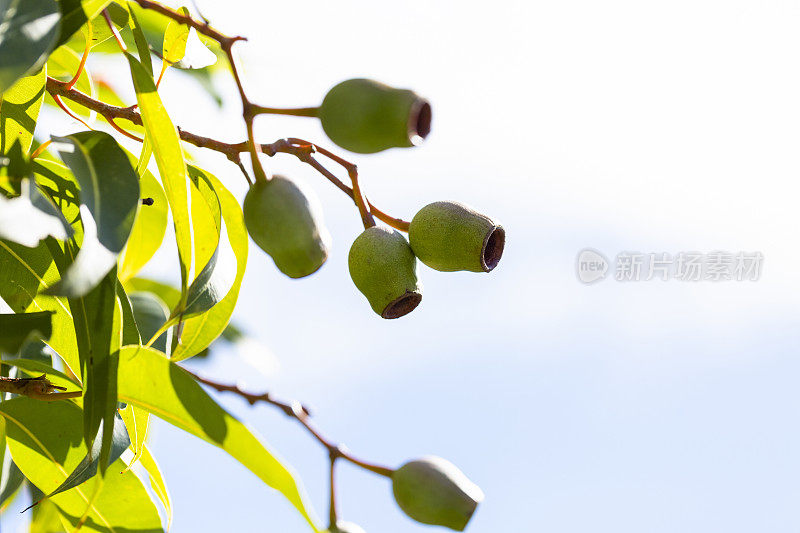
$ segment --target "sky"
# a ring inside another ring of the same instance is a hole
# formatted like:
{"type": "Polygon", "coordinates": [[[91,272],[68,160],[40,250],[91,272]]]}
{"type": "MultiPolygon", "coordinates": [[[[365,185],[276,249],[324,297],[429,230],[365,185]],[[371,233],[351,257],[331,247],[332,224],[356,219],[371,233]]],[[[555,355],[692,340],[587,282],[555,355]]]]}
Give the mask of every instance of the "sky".
{"type": "MultiPolygon", "coordinates": [[[[386,322],[375,315],[348,278],[346,252],[362,227],[353,203],[313,171],[285,155],[264,161],[269,170],[308,182],[320,197],[333,238],[331,257],[318,273],[302,281],[284,278],[254,245],[234,321],[253,337],[245,349],[221,349],[211,361],[192,364],[200,374],[313,405],[316,424],[332,439],[346,444],[356,455],[391,466],[431,453],[456,463],[486,494],[467,532],[546,531],[554,533],[793,532],[800,530],[800,416],[796,408],[800,342],[798,213],[800,124],[799,3],[787,1],[702,0],[663,2],[622,1],[398,2],[197,2],[216,28],[250,38],[239,47],[247,89],[259,104],[274,106],[316,106],[330,87],[346,78],[367,77],[415,90],[432,101],[434,129],[423,146],[366,156],[337,151],[358,164],[364,189],[380,208],[408,220],[419,207],[436,200],[460,200],[501,221],[508,234],[502,263],[491,274],[441,273],[419,266],[425,292],[421,306],[405,318],[386,322]],[[759,252],[764,256],[758,281],[616,281],[613,275],[588,286],[576,278],[576,256],[589,246],[613,260],[618,253],[759,252]]],[[[308,531],[295,510],[224,453],[166,424],[155,423],[149,440],[170,488],[175,512],[173,531],[308,531]]],[[[266,406],[251,407],[233,396],[217,398],[247,423],[298,472],[320,517],[327,515],[326,453],[295,423],[266,406]]],[[[409,533],[435,530],[408,520],[393,503],[388,482],[345,464],[338,468],[340,515],[371,533],[409,533]]],[[[218,86],[231,103],[219,110],[178,73],[169,72],[160,92],[176,123],[192,131],[238,142],[243,136],[235,88],[223,77],[218,86]]],[[[261,116],[256,125],[256,137],[266,142],[293,135],[331,146],[315,119],[261,116]]],[[[236,167],[213,155],[202,160],[241,200],[246,186],[236,167]]],[[[175,279],[174,252],[168,249],[146,267],[148,276],[175,279]]],[[[130,92],[128,76],[120,63],[114,84],[130,92]]],[[[51,134],[71,133],[77,125],[52,123],[51,134]]]]}

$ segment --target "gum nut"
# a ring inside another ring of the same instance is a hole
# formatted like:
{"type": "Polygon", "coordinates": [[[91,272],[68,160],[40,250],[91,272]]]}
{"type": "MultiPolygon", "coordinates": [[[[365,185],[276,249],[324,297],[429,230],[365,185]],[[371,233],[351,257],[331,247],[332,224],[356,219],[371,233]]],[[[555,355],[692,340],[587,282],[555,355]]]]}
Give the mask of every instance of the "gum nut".
{"type": "Polygon", "coordinates": [[[398,318],[411,312],[422,300],[421,288],[416,273],[416,259],[406,239],[397,231],[379,227],[372,227],[367,229],[356,238],[351,247],[348,259],[350,274],[356,286],[368,300],[373,310],[384,318],[390,319],[398,318]]]}
{"type": "Polygon", "coordinates": [[[424,264],[433,269],[446,272],[463,270],[477,272],[488,272],[495,268],[501,259],[505,243],[505,231],[503,227],[488,217],[461,203],[441,201],[424,206],[412,219],[409,230],[409,239],[413,251],[424,264]]]}
{"type": "Polygon", "coordinates": [[[326,261],[331,239],[330,234],[323,223],[320,204],[313,191],[290,179],[279,175],[274,175],[268,182],[258,181],[249,189],[244,201],[243,210],[246,227],[253,241],[271,257],[280,271],[292,278],[300,278],[316,272],[326,261]]]}
{"type": "Polygon", "coordinates": [[[319,116],[323,128],[328,137],[339,146],[353,152],[362,153],[372,153],[395,147],[412,147],[420,144],[430,134],[432,115],[430,103],[411,90],[394,88],[372,80],[364,79],[350,79],[340,83],[327,92],[319,111],[319,116]]]}
{"type": "Polygon", "coordinates": [[[444,459],[437,457],[429,457],[408,462],[393,473],[392,477],[394,497],[400,508],[412,519],[425,524],[444,526],[457,531],[463,531],[484,496],[480,488],[466,477],[456,466],[444,459]]]}

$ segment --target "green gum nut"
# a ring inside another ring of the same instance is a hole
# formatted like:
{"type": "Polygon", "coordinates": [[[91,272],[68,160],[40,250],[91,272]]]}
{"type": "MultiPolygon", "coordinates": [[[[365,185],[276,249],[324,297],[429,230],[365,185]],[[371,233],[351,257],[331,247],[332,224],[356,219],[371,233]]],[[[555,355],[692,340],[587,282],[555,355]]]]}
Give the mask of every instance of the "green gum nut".
{"type": "Polygon", "coordinates": [[[437,457],[428,457],[408,462],[393,473],[392,478],[394,497],[400,508],[412,519],[425,524],[444,526],[457,531],[463,531],[484,495],[480,488],[466,477],[456,466],[444,459],[437,457]]]}
{"type": "Polygon", "coordinates": [[[367,229],[356,238],[351,247],[348,259],[350,274],[356,286],[368,300],[373,310],[384,318],[389,319],[399,318],[411,312],[422,300],[421,288],[416,275],[416,258],[407,241],[399,232],[379,227],[372,227],[367,229]]]}
{"type": "Polygon", "coordinates": [[[335,526],[330,529],[326,530],[322,533],[365,533],[363,529],[359,526],[351,522],[347,522],[339,521],[335,526]]]}
{"type": "Polygon", "coordinates": [[[246,227],[253,241],[271,257],[280,271],[292,278],[300,278],[316,272],[326,261],[331,239],[330,235],[322,220],[321,209],[318,200],[312,191],[283,176],[275,175],[268,181],[257,181],[248,192],[242,205],[246,227]]]}
{"type": "Polygon", "coordinates": [[[488,272],[494,269],[501,259],[505,243],[505,230],[498,223],[466,206],[459,203],[442,201],[430,204],[424,207],[415,215],[410,224],[409,233],[410,244],[415,254],[424,264],[433,269],[446,272],[463,270],[475,272],[488,272]]]}
{"type": "Polygon", "coordinates": [[[429,102],[410,90],[394,88],[372,80],[364,79],[351,79],[340,83],[329,90],[320,107],[318,114],[325,133],[338,146],[357,153],[373,153],[395,147],[412,147],[420,144],[430,134],[432,114],[429,102]]]}

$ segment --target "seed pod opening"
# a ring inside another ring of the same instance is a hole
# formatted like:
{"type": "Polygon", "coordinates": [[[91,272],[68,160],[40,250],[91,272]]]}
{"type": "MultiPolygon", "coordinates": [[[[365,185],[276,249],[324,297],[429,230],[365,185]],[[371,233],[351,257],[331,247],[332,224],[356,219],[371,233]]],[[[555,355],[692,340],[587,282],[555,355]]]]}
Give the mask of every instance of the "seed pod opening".
{"type": "Polygon", "coordinates": [[[253,241],[272,258],[279,270],[293,279],[307,276],[317,271],[327,259],[331,238],[329,233],[323,222],[319,202],[314,193],[302,185],[283,176],[275,175],[268,182],[258,181],[249,189],[244,201],[243,210],[246,226],[253,241]]]}
{"type": "Polygon", "coordinates": [[[489,272],[497,266],[502,256],[506,238],[504,228],[488,217],[460,203],[442,201],[430,204],[422,208],[413,218],[409,230],[409,241],[414,252],[421,261],[431,268],[441,271],[458,271],[489,272]]]}
{"type": "Polygon", "coordinates": [[[444,459],[437,457],[428,457],[406,463],[392,474],[393,493],[398,506],[412,519],[425,524],[444,526],[457,531],[463,531],[484,496],[480,488],[466,477],[456,466],[444,459]]]}
{"type": "Polygon", "coordinates": [[[412,147],[420,144],[431,131],[432,111],[430,103],[411,90],[399,89],[368,79],[351,79],[338,84],[327,93],[319,110],[319,117],[324,130],[330,139],[339,146],[348,150],[359,153],[372,153],[395,147],[412,147]]]}
{"type": "Polygon", "coordinates": [[[367,229],[356,238],[351,247],[348,259],[350,274],[356,286],[368,300],[373,310],[384,318],[389,319],[399,318],[413,311],[419,304],[422,298],[421,289],[416,273],[416,259],[407,241],[399,232],[379,227],[372,227],[367,229]]]}

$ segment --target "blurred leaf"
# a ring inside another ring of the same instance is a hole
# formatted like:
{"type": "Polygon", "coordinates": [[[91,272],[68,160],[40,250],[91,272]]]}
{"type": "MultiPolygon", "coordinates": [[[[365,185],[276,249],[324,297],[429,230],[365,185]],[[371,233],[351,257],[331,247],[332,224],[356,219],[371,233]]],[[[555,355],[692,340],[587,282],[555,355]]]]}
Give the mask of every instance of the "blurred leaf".
{"type": "MultiPolygon", "coordinates": [[[[59,514],[58,509],[53,503],[48,500],[44,500],[32,510],[32,517],[28,533],[60,533],[64,531],[59,514]]],[[[36,497],[39,498],[42,493],[37,490],[36,497]]],[[[29,483],[28,487],[32,487],[29,483]]]]}
{"type": "Polygon", "coordinates": [[[122,251],[130,234],[139,202],[139,182],[126,154],[111,136],[102,132],[93,131],[77,133],[66,137],[53,137],[60,155],[73,172],[81,188],[81,216],[84,232],[83,244],[76,258],[57,286],[50,289],[51,293],[77,297],[87,294],[116,264],[117,255],[122,251]]]}
{"type": "Polygon", "coordinates": [[[0,196],[0,237],[32,248],[37,246],[39,242],[49,236],[63,240],[73,233],[71,228],[58,210],[46,199],[35,185],[30,180],[24,179],[21,185],[21,195],[15,198],[9,199],[0,196]]]}
{"type": "Polygon", "coordinates": [[[22,151],[26,154],[30,149],[36,124],[45,93],[46,75],[46,69],[42,68],[38,73],[20,79],[10,88],[0,95],[0,153],[5,154],[9,148],[16,140],[20,141],[22,151]]]}
{"type": "MultiPolygon", "coordinates": [[[[158,181],[149,170],[144,169],[140,178],[140,191],[141,198],[150,198],[154,201],[152,205],[140,205],[130,236],[119,260],[119,279],[124,282],[137,274],[141,269],[152,257],[161,245],[167,228],[169,206],[163,189],[158,181]]],[[[136,160],[130,155],[133,165],[136,160]]]]}
{"type": "MultiPolygon", "coordinates": [[[[6,418],[9,449],[14,460],[24,475],[37,487],[46,493],[54,490],[65,481],[86,456],[88,451],[81,436],[81,409],[72,402],[40,402],[26,398],[16,398],[0,404],[0,416],[6,418]]],[[[95,531],[110,532],[135,531],[139,533],[162,531],[158,510],[139,479],[131,472],[117,474],[123,467],[123,462],[117,461],[114,474],[106,477],[95,498],[91,498],[98,486],[98,478],[93,478],[82,485],[54,496],[51,500],[59,509],[64,519],[75,529],[89,502],[88,519],[80,531],[95,531]]]]}
{"type": "MultiPolygon", "coordinates": [[[[182,24],[174,20],[170,20],[165,30],[162,52],[162,57],[167,63],[172,64],[176,63],[181,60],[184,56],[190,28],[188,25],[182,24]]],[[[189,15],[189,10],[185,7],[181,7],[177,12],[183,15],[189,15]]]]}
{"type": "Polygon", "coordinates": [[[179,343],[172,355],[173,360],[183,360],[200,352],[211,344],[226,328],[234,310],[246,267],[248,250],[248,239],[241,208],[235,198],[216,177],[195,167],[189,166],[190,175],[194,177],[202,175],[210,182],[218,195],[228,239],[221,239],[221,246],[227,246],[229,251],[234,255],[236,273],[233,283],[225,295],[207,312],[197,317],[186,320],[179,343]]]}
{"type": "Polygon", "coordinates": [[[184,57],[172,66],[183,70],[196,69],[202,69],[215,64],[217,60],[217,56],[203,44],[194,28],[191,28],[185,46],[184,57]]]}
{"type": "Polygon", "coordinates": [[[1,0],[0,5],[0,57],[5,58],[0,67],[0,92],[5,92],[20,78],[34,73],[44,65],[48,55],[55,47],[60,28],[60,15],[58,5],[54,0],[1,0]]]}
{"type": "Polygon", "coordinates": [[[67,42],[73,34],[79,30],[86,22],[97,17],[106,6],[110,4],[112,0],[71,0],[60,0],[61,22],[60,32],[57,42],[57,47],[67,42]]]}
{"type": "MultiPolygon", "coordinates": [[[[91,26],[91,47],[94,48],[113,38],[113,34],[103,14],[99,14],[91,19],[89,23],[91,26]]],[[[114,27],[119,31],[127,27],[130,17],[128,10],[115,2],[112,2],[105,8],[108,13],[114,27]]],[[[112,46],[119,50],[115,42],[112,46]]],[[[83,41],[82,45],[85,46],[85,41],[83,41]]]]}
{"type": "Polygon", "coordinates": [[[172,524],[173,512],[169,493],[158,465],[146,445],[142,445],[141,463],[150,477],[151,486],[158,497],[164,506],[167,516],[167,532],[172,524]]]}
{"type": "Polygon", "coordinates": [[[161,102],[152,79],[142,65],[133,56],[127,55],[139,106],[146,132],[153,144],[153,150],[172,213],[178,249],[181,274],[181,295],[184,302],[188,283],[188,275],[192,259],[190,218],[189,213],[189,191],[186,168],[177,131],[161,102]]]}
{"type": "MultiPolygon", "coordinates": [[[[99,432],[102,423],[112,426],[117,406],[117,352],[121,345],[121,309],[116,296],[116,269],[112,268],[111,272],[93,289],[86,296],[69,299],[73,317],[84,386],[83,406],[84,420],[84,438],[86,443],[91,446],[99,432]]],[[[111,431],[103,434],[103,440],[100,455],[100,469],[103,474],[108,464],[106,460],[111,449],[112,439],[111,431]]]]}
{"type": "Polygon", "coordinates": [[[220,407],[200,386],[192,377],[176,364],[168,360],[164,354],[150,348],[126,347],[120,351],[119,368],[119,400],[139,406],[168,422],[223,449],[255,474],[267,485],[281,492],[295,507],[317,532],[312,513],[306,505],[304,494],[291,471],[285,466],[240,422],[220,407]]]}
{"type": "Polygon", "coordinates": [[[48,311],[43,312],[12,314],[0,314],[0,350],[9,353],[14,353],[18,352],[24,343],[29,339],[33,337],[48,339],[52,333],[52,313],[48,311]]]}
{"type": "MultiPolygon", "coordinates": [[[[104,428],[101,423],[99,438],[95,438],[92,447],[83,459],[60,485],[45,497],[50,498],[65,491],[78,486],[87,481],[96,475],[101,452],[102,433],[104,432],[104,428]]],[[[109,461],[109,464],[115,462],[130,445],[131,443],[124,424],[120,418],[115,417],[111,437],[112,442],[109,461]]],[[[38,501],[31,505],[37,505],[38,501]]]]}

